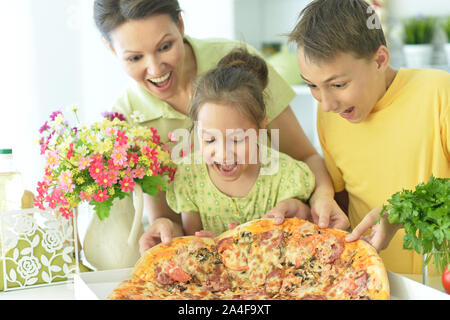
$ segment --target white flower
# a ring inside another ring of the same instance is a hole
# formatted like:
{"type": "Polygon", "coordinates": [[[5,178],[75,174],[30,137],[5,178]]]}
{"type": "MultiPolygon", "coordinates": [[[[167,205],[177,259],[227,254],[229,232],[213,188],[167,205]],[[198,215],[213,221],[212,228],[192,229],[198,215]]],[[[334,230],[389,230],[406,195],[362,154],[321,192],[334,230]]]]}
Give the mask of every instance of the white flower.
{"type": "Polygon", "coordinates": [[[18,264],[17,270],[18,272],[22,278],[27,279],[37,276],[41,267],[41,265],[39,261],[36,257],[32,256],[24,256],[18,261],[17,266],[18,264]]]}
{"type": "Polygon", "coordinates": [[[66,111],[71,112],[73,112],[75,114],[77,113],[79,109],[77,105],[72,105],[67,107],[66,106],[66,111]]]}
{"type": "Polygon", "coordinates": [[[41,243],[47,252],[52,253],[53,253],[62,248],[63,244],[63,240],[64,240],[61,232],[57,230],[53,229],[49,229],[51,230],[47,230],[43,236],[42,242],[41,243]]]}
{"type": "Polygon", "coordinates": [[[88,150],[86,146],[87,145],[81,145],[75,148],[76,152],[76,153],[82,156],[86,156],[88,154],[88,150]]]}
{"type": "Polygon", "coordinates": [[[142,122],[144,119],[144,115],[140,112],[136,110],[136,111],[133,112],[133,114],[131,114],[131,117],[134,122],[142,122]]]}

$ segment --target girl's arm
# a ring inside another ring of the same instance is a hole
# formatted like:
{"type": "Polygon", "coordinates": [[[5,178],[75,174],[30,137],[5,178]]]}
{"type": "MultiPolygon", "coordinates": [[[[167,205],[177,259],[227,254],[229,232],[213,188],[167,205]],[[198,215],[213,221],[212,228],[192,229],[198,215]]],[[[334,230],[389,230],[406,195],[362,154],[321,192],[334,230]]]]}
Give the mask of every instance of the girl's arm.
{"type": "Polygon", "coordinates": [[[334,199],[334,190],[332,182],[323,159],[315,149],[305,134],[297,120],[297,118],[289,105],[281,114],[268,125],[268,129],[279,129],[279,151],[289,155],[293,158],[304,162],[308,165],[315,175],[316,183],[316,187],[310,199],[311,211],[313,221],[323,227],[330,227],[334,228],[347,229],[350,225],[347,217],[341,209],[334,199]]]}
{"type": "Polygon", "coordinates": [[[144,194],[144,209],[148,214],[150,226],[144,233],[139,240],[140,252],[142,254],[155,245],[161,242],[166,243],[170,243],[173,237],[184,236],[183,229],[182,229],[180,216],[171,210],[167,204],[165,192],[159,192],[157,196],[154,197],[144,194]]]}

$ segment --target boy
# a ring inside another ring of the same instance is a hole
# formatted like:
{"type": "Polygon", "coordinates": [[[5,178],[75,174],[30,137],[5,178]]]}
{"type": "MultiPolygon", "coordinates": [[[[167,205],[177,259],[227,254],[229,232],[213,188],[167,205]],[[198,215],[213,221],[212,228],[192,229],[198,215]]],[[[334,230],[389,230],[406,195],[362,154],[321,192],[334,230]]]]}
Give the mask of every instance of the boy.
{"type": "Polygon", "coordinates": [[[404,231],[398,231],[401,226],[390,225],[385,217],[380,224],[373,226],[378,217],[382,205],[395,193],[404,189],[413,189],[419,182],[427,182],[432,173],[436,177],[450,177],[450,74],[444,71],[421,69],[405,69],[395,70],[389,66],[389,54],[382,28],[369,22],[373,17],[373,11],[364,0],[317,0],[312,2],[301,12],[299,22],[289,36],[289,41],[296,41],[298,48],[298,60],[302,77],[310,88],[313,96],[319,103],[317,126],[324,157],[336,191],[336,199],[348,213],[351,225],[354,229],[347,241],[357,240],[367,229],[372,228],[372,234],[364,238],[378,250],[387,249],[380,253],[388,270],[400,273],[421,273],[421,257],[411,250],[402,250],[404,231]]]}

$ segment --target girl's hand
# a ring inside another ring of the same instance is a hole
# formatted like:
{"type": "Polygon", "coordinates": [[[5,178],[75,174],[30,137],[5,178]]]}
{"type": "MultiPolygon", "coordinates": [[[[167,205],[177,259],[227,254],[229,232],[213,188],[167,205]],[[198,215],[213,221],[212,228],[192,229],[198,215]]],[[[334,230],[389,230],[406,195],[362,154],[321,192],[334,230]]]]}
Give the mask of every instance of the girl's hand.
{"type": "Polygon", "coordinates": [[[174,227],[173,223],[170,219],[166,218],[157,218],[153,223],[144,233],[140,238],[139,243],[140,251],[141,255],[147,250],[160,243],[169,244],[174,236],[174,227]]]}
{"type": "Polygon", "coordinates": [[[308,220],[311,215],[309,206],[308,206],[301,201],[296,199],[287,199],[280,202],[273,208],[266,213],[262,218],[272,218],[275,224],[282,224],[285,218],[297,217],[303,219],[308,220]]]}
{"type": "Polygon", "coordinates": [[[401,228],[401,225],[393,224],[389,223],[386,215],[383,215],[380,220],[379,224],[373,224],[378,220],[382,207],[378,207],[369,212],[364,218],[345,239],[347,242],[351,242],[360,239],[360,238],[366,241],[374,247],[378,252],[387,248],[387,247],[397,231],[401,228]],[[371,234],[367,236],[361,236],[367,231],[371,229],[372,230],[371,234]]]}
{"type": "Polygon", "coordinates": [[[342,210],[334,199],[335,198],[325,195],[318,195],[310,199],[312,221],[316,224],[321,228],[335,228],[343,230],[349,229],[350,223],[346,214],[342,210]]]}

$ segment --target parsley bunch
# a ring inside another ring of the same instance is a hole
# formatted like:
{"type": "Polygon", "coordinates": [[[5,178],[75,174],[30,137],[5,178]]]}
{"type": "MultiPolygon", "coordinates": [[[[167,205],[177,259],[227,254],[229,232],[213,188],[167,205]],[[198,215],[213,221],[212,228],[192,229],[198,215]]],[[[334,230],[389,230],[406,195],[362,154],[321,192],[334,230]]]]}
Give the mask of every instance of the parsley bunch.
{"type": "Polygon", "coordinates": [[[415,191],[407,190],[394,194],[389,201],[389,205],[383,206],[380,216],[388,212],[388,222],[403,225],[405,232],[403,248],[409,250],[413,249],[420,254],[427,254],[427,258],[424,264],[428,264],[433,256],[437,270],[441,273],[450,260],[450,178],[436,178],[432,175],[427,184],[421,183],[416,186],[415,191]]]}

